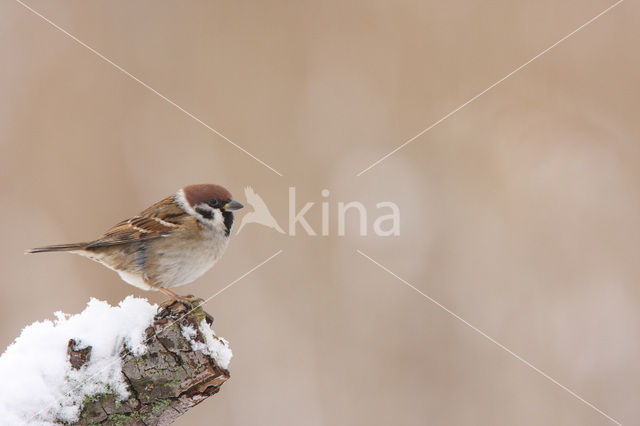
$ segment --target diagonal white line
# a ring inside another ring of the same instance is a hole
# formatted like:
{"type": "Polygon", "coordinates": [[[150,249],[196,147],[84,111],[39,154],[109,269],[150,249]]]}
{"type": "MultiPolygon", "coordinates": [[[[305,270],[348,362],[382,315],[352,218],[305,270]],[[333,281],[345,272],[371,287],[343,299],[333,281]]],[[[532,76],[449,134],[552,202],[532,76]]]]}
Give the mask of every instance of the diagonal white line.
{"type": "Polygon", "coordinates": [[[471,103],[513,75],[563,42],[610,11],[625,0],[619,0],[601,12],[550,46],[543,50],[535,56],[509,73],[450,112],[418,133],[418,134],[409,139],[355,175],[358,177],[377,165],[415,140],[471,103]]]}
{"type": "Polygon", "coordinates": [[[258,162],[278,175],[283,176],[279,171],[270,166],[260,159],[212,127],[190,112],[159,92],[155,89],[124,69],[113,61],[82,41],[44,16],[20,0],[14,0],[18,3],[79,44],[89,50],[100,58],[114,67],[130,78],[161,98],[215,134],[258,162]]]}
{"type": "Polygon", "coordinates": [[[612,422],[621,426],[619,422],[595,406],[567,387],[563,385],[553,378],[502,344],[455,313],[402,278],[383,265],[364,253],[360,250],[355,250],[361,255],[394,277],[455,318],[499,347],[553,383],[596,411],[603,416],[612,422]]]}
{"type": "MultiPolygon", "coordinates": [[[[275,253],[240,276],[214,294],[195,306],[191,309],[172,322],[167,324],[154,334],[156,336],[169,327],[179,322],[183,318],[191,313],[200,306],[203,305],[223,292],[274,258],[282,253],[282,248],[275,253]]],[[[39,416],[54,406],[55,404],[51,404],[34,414],[33,416],[26,420],[25,425],[28,425],[39,416]]],[[[121,361],[123,358],[119,358],[118,360],[103,367],[103,369],[110,367],[121,361]]],[[[101,374],[101,372],[98,372],[85,380],[91,380],[101,374]]],[[[152,336],[143,342],[144,344],[148,343],[152,336]]],[[[56,401],[57,405],[60,401],[56,401]]]]}
{"type": "Polygon", "coordinates": [[[200,305],[203,305],[223,292],[251,273],[265,264],[283,252],[283,250],[281,249],[274,254],[259,264],[255,266],[245,273],[233,281],[217,292],[213,295],[203,301],[200,305]]]}

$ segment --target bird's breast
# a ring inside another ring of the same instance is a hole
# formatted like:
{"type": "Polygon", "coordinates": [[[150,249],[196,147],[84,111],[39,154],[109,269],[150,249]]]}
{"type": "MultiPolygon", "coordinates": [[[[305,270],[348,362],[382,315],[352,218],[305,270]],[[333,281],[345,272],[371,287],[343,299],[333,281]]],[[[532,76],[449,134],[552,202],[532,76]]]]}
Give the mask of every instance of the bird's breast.
{"type": "Polygon", "coordinates": [[[186,239],[176,238],[163,238],[159,240],[157,245],[148,251],[144,269],[149,280],[155,284],[164,287],[174,287],[189,283],[198,278],[210,269],[222,255],[228,243],[228,238],[222,235],[205,235],[201,238],[186,239]]]}

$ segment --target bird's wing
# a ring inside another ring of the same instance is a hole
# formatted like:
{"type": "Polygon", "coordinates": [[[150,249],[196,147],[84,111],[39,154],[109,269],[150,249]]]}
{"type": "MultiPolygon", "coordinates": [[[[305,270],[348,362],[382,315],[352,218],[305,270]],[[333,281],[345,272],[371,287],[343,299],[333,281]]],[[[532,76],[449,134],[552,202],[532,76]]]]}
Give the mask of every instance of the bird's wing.
{"type": "Polygon", "coordinates": [[[172,196],[153,205],[138,215],[118,223],[99,238],[86,246],[87,249],[124,244],[148,240],[168,236],[174,229],[179,227],[181,222],[189,215],[172,202],[173,198],[172,196]]]}
{"type": "Polygon", "coordinates": [[[164,225],[152,218],[139,216],[135,216],[119,223],[107,231],[103,236],[87,245],[87,249],[124,244],[128,243],[144,241],[165,236],[171,232],[172,228],[164,225]]]}

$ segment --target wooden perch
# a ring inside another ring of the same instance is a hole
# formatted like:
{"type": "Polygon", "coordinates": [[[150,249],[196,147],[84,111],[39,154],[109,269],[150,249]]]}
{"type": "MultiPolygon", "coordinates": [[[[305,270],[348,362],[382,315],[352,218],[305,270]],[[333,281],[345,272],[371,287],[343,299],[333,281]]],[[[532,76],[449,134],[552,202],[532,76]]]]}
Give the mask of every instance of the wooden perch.
{"type": "MultiPolygon", "coordinates": [[[[85,398],[79,420],[73,425],[167,425],[191,408],[219,391],[221,386],[230,376],[229,371],[219,367],[214,359],[199,350],[194,350],[188,340],[184,337],[180,326],[189,327],[195,331],[192,340],[204,343],[205,339],[198,326],[204,318],[210,326],[214,319],[198,307],[191,312],[192,307],[182,302],[175,301],[171,304],[160,308],[152,325],[146,329],[147,353],[136,357],[126,349],[122,352],[122,372],[131,394],[127,400],[119,402],[114,394],[102,394],[85,398]]],[[[80,369],[91,358],[91,347],[78,348],[75,339],[70,339],[68,347],[69,361],[73,369],[80,369]]]]}

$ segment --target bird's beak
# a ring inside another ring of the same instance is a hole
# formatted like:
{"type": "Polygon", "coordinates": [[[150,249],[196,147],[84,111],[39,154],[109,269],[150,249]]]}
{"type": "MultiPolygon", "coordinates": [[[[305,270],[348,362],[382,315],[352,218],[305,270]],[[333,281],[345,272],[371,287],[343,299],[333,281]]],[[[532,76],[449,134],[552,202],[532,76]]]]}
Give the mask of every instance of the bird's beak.
{"type": "Polygon", "coordinates": [[[229,210],[233,211],[234,210],[238,210],[243,208],[243,205],[240,203],[234,200],[232,200],[230,201],[224,205],[224,210],[229,210]]]}

